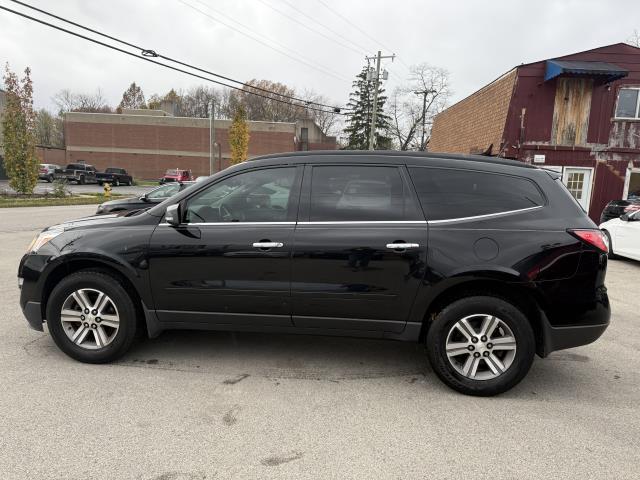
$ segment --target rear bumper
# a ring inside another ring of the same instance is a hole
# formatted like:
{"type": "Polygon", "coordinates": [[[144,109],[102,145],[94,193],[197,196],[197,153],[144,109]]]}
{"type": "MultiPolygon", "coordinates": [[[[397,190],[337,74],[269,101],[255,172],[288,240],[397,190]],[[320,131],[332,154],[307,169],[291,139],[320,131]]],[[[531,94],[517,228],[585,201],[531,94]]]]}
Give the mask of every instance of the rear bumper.
{"type": "Polygon", "coordinates": [[[542,332],[541,344],[538,349],[538,353],[541,357],[545,357],[554,351],[577,347],[589,344],[595,341],[602,335],[609,325],[611,313],[607,297],[605,292],[606,301],[599,304],[595,311],[590,313],[588,317],[589,323],[560,326],[552,326],[543,311],[540,312],[540,321],[542,332]],[[593,322],[597,319],[597,323],[593,322]]]}

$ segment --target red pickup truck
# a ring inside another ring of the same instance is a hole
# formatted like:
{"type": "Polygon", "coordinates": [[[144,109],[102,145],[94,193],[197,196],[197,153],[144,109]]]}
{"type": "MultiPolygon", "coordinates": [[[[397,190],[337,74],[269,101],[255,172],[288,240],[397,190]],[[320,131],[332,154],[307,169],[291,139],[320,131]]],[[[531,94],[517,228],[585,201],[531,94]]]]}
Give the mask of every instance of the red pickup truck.
{"type": "Polygon", "coordinates": [[[161,178],[159,183],[162,184],[169,182],[176,182],[190,181],[194,179],[190,170],[180,169],[168,169],[165,173],[163,177],[161,178]]]}

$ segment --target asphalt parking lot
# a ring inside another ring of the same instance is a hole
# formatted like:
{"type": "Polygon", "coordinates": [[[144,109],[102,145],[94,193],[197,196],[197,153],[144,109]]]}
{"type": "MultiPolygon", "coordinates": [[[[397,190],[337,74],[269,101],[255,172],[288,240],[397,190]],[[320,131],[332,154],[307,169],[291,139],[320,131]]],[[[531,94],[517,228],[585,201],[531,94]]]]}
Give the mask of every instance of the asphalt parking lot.
{"type": "MultiPolygon", "coordinates": [[[[157,187],[158,185],[153,186],[124,186],[112,187],[112,193],[133,196],[141,195],[157,187]]],[[[103,193],[103,186],[96,184],[79,185],[72,183],[68,184],[68,188],[73,194],[103,193]]],[[[45,181],[39,180],[33,192],[40,194],[53,191],[53,185],[45,181]]],[[[7,191],[11,191],[7,180],[0,180],[0,192],[7,191]]]]}
{"type": "Polygon", "coordinates": [[[19,258],[35,233],[48,224],[92,213],[95,206],[0,209],[0,243],[3,247],[0,263],[0,467],[3,479],[121,479],[160,480],[245,478],[512,479],[519,478],[640,479],[640,262],[610,261],[607,281],[614,314],[610,328],[596,344],[553,354],[545,360],[536,359],[528,377],[513,390],[493,399],[465,397],[444,387],[432,372],[419,345],[383,341],[280,335],[185,332],[166,332],[156,339],[141,341],[124,359],[113,365],[85,365],[69,359],[56,348],[48,334],[29,330],[20,310],[16,274],[19,258]]]}

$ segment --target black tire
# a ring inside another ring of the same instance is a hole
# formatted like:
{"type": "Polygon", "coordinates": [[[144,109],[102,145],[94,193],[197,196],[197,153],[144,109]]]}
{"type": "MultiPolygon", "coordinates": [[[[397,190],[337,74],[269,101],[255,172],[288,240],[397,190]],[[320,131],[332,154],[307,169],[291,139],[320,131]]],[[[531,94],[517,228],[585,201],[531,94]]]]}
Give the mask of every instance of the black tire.
{"type": "Polygon", "coordinates": [[[535,338],[531,325],[525,315],[512,304],[500,298],[488,296],[474,296],[460,299],[451,303],[440,312],[430,326],[426,340],[427,353],[434,372],[447,386],[466,395],[481,396],[493,396],[509,390],[521,381],[530,369],[535,352],[535,338]],[[463,318],[475,314],[488,314],[500,318],[511,330],[516,340],[516,352],[511,364],[504,373],[492,379],[482,380],[475,380],[464,376],[455,369],[447,356],[445,348],[447,337],[454,324],[463,318]]]}
{"type": "Polygon", "coordinates": [[[87,363],[108,363],[118,358],[128,351],[136,337],[137,323],[136,308],[130,296],[122,286],[122,282],[105,272],[84,270],[70,275],[62,279],[54,289],[49,298],[46,311],[48,329],[54,341],[61,350],[69,356],[79,361],[87,363]],[[72,293],[81,288],[92,288],[106,293],[116,305],[120,319],[120,326],[111,343],[99,349],[89,350],[73,343],[63,329],[61,318],[61,308],[66,298],[72,293]]]}
{"type": "Polygon", "coordinates": [[[47,181],[48,183],[52,183],[53,181],[53,175],[49,174],[47,177],[47,181]]]}
{"type": "Polygon", "coordinates": [[[113,182],[113,186],[117,187],[121,185],[120,184],[119,179],[115,178],[113,182]]]}
{"type": "Polygon", "coordinates": [[[80,185],[84,185],[85,183],[85,179],[84,175],[82,175],[79,177],[78,184],[80,185]]]}
{"type": "Polygon", "coordinates": [[[101,181],[99,181],[97,182],[99,186],[103,186],[103,182],[101,181]]]}
{"type": "Polygon", "coordinates": [[[607,230],[603,230],[607,238],[608,242],[608,258],[611,259],[619,259],[620,257],[615,254],[613,248],[612,240],[610,234],[607,230]]]}

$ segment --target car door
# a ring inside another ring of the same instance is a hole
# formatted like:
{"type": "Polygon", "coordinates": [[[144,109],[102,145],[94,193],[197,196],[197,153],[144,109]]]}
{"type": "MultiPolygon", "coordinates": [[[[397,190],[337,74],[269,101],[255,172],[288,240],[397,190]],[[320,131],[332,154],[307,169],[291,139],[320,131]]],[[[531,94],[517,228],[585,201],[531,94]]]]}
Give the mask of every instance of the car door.
{"type": "Polygon", "coordinates": [[[640,210],[632,213],[628,214],[628,220],[624,221],[620,219],[614,233],[615,237],[613,241],[614,245],[614,253],[639,260],[640,260],[640,210]]]}
{"type": "Polygon", "coordinates": [[[299,219],[295,230],[292,269],[292,310],[294,325],[303,328],[382,331],[403,331],[425,269],[427,237],[427,226],[414,198],[404,167],[391,165],[340,164],[331,165],[308,165],[305,171],[299,219]]]}
{"type": "Polygon", "coordinates": [[[297,208],[302,167],[283,167],[254,169],[233,174],[196,191],[183,202],[183,222],[177,227],[161,223],[153,233],[150,244],[150,276],[156,311],[160,321],[181,325],[203,323],[240,327],[244,325],[291,326],[290,307],[290,259],[297,208]]]}

